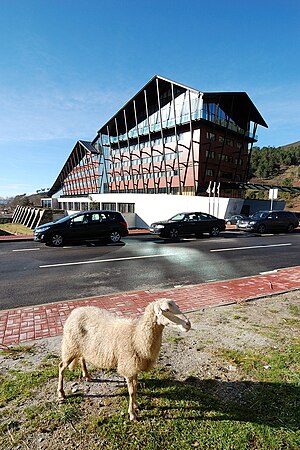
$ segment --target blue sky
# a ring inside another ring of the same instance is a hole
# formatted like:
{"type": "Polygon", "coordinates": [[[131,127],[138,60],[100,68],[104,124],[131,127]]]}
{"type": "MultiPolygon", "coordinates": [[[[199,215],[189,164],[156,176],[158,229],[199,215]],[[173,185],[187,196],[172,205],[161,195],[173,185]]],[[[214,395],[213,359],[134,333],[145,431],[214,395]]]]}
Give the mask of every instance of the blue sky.
{"type": "Polygon", "coordinates": [[[158,74],[203,91],[246,91],[268,124],[268,129],[258,128],[258,146],[280,146],[300,140],[300,0],[216,0],[209,2],[202,0],[80,0],[0,0],[0,187],[0,197],[34,193],[38,189],[51,187],[77,140],[92,140],[101,126],[154,75],[158,74]]]}

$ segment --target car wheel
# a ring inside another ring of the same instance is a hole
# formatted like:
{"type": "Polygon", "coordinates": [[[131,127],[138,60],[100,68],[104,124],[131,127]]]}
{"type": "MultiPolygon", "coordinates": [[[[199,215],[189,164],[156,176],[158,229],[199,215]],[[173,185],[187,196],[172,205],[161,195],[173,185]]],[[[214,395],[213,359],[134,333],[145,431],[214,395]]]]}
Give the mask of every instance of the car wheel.
{"type": "Polygon", "coordinates": [[[294,231],[294,227],[293,224],[289,224],[287,228],[287,232],[290,233],[294,231]]]}
{"type": "Polygon", "coordinates": [[[55,247],[57,247],[62,246],[64,241],[63,237],[60,233],[56,233],[52,235],[49,244],[55,247]]]}
{"type": "Polygon", "coordinates": [[[114,243],[118,243],[121,239],[121,236],[119,232],[115,230],[110,233],[109,238],[110,242],[114,243]]]}
{"type": "Polygon", "coordinates": [[[169,237],[172,239],[177,239],[179,235],[179,232],[177,228],[171,228],[169,231],[169,237]]]}
{"type": "Polygon", "coordinates": [[[219,236],[220,232],[220,228],[218,226],[214,226],[210,231],[210,236],[216,237],[219,236]]]}
{"type": "Polygon", "coordinates": [[[261,234],[265,233],[266,229],[266,226],[263,224],[262,224],[257,227],[257,231],[260,235],[261,234]]]}

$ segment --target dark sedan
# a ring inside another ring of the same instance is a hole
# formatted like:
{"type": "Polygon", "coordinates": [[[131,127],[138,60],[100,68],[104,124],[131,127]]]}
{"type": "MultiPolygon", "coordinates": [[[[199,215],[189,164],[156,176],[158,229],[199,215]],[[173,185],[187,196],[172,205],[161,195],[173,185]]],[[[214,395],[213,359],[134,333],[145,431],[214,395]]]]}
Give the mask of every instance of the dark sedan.
{"type": "Polygon", "coordinates": [[[260,234],[267,232],[269,233],[282,231],[285,232],[293,232],[295,228],[297,228],[299,224],[299,221],[295,215],[295,214],[289,211],[278,211],[275,210],[271,211],[258,211],[249,218],[238,221],[237,228],[244,231],[251,231],[256,232],[260,234]]]}
{"type": "Polygon", "coordinates": [[[182,212],[184,213],[179,213],[172,217],[168,220],[152,223],[149,229],[151,233],[156,234],[163,238],[168,238],[175,239],[182,236],[189,236],[193,235],[197,237],[201,237],[203,233],[208,233],[212,236],[218,236],[220,232],[225,230],[225,220],[218,218],[206,213],[198,212],[182,212]]]}

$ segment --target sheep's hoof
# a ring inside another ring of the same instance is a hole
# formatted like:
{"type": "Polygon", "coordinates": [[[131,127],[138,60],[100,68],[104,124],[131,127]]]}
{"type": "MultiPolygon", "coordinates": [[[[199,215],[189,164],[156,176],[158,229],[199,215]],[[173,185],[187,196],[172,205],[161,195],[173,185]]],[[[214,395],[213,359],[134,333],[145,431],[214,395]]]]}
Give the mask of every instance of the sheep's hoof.
{"type": "Polygon", "coordinates": [[[64,392],[59,392],[58,395],[58,399],[57,397],[58,402],[62,403],[65,399],[65,397],[66,397],[64,392]]]}
{"type": "Polygon", "coordinates": [[[130,421],[138,422],[137,421],[139,420],[138,413],[137,415],[136,411],[132,412],[129,412],[130,421]]]}
{"type": "Polygon", "coordinates": [[[91,382],[92,380],[92,378],[90,374],[88,374],[88,375],[83,377],[84,380],[88,382],[91,382]]]}
{"type": "Polygon", "coordinates": [[[138,416],[136,415],[131,414],[130,417],[130,421],[135,422],[139,421],[138,420],[138,416]]]}

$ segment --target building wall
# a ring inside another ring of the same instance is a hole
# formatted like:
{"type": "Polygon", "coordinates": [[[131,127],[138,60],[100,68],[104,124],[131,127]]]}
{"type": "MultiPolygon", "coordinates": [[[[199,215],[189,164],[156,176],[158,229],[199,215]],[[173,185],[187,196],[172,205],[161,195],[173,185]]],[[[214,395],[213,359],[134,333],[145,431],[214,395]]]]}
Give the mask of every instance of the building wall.
{"type": "Polygon", "coordinates": [[[165,194],[93,194],[88,197],[76,198],[75,201],[80,208],[75,210],[67,207],[72,207],[72,203],[70,198],[61,198],[59,201],[69,214],[81,209],[87,209],[88,202],[93,202],[93,207],[96,203],[101,210],[104,205],[106,209],[116,209],[121,211],[129,222],[129,226],[133,228],[145,228],[155,221],[167,219],[179,212],[199,211],[206,212],[221,218],[228,217],[231,215],[240,213],[243,203],[243,199],[235,199],[211,197],[189,196],[176,196],[165,194]],[[124,205],[134,205],[134,213],[124,213],[123,210],[124,205]]]}
{"type": "Polygon", "coordinates": [[[167,90],[161,90],[160,83],[157,79],[157,94],[151,88],[145,89],[142,97],[138,96],[126,105],[110,122],[100,129],[93,143],[102,154],[101,161],[104,171],[100,176],[100,183],[105,193],[158,193],[196,195],[206,189],[209,181],[226,182],[240,182],[246,179],[248,163],[248,144],[254,141],[250,131],[250,121],[244,123],[244,128],[239,127],[222,109],[217,100],[203,103],[203,94],[198,91],[176,86],[169,82],[167,90]]]}

